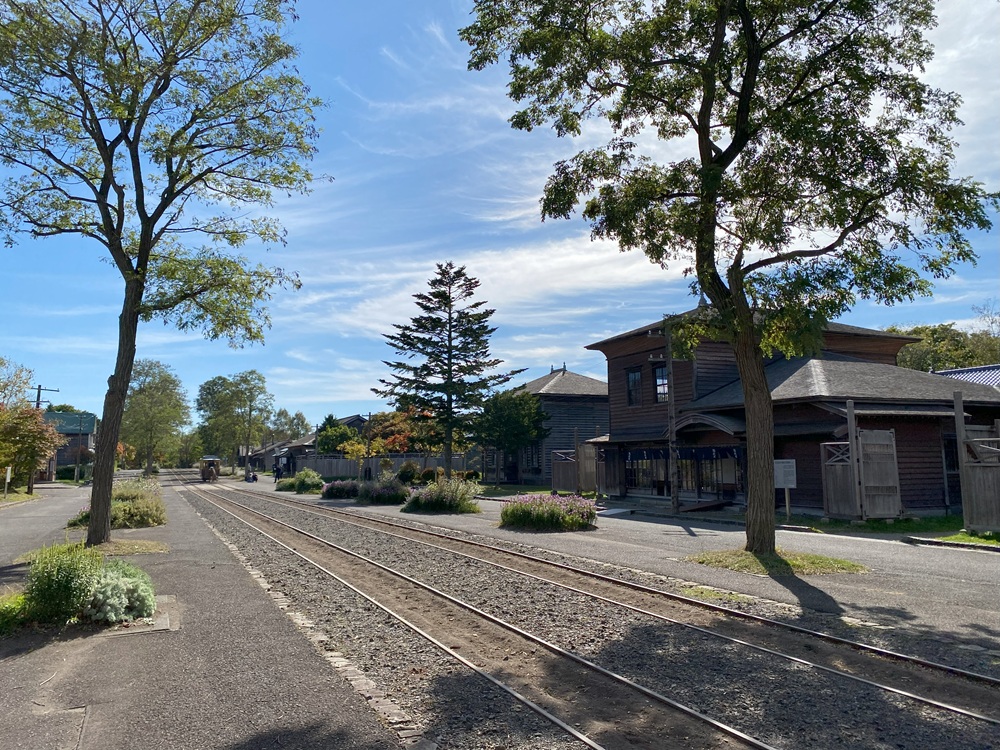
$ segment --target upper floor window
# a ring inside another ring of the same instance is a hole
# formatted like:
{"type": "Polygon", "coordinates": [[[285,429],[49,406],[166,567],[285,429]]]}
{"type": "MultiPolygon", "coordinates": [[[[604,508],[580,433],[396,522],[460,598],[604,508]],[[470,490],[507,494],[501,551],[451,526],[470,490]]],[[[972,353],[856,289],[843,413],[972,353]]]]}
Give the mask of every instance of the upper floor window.
{"type": "Polygon", "coordinates": [[[627,406],[636,406],[641,405],[641,369],[631,369],[626,372],[627,382],[627,406]]]}
{"type": "Polygon", "coordinates": [[[667,371],[667,367],[665,363],[655,364],[653,368],[653,372],[655,387],[656,403],[666,403],[668,400],[668,393],[669,387],[667,371]]]}

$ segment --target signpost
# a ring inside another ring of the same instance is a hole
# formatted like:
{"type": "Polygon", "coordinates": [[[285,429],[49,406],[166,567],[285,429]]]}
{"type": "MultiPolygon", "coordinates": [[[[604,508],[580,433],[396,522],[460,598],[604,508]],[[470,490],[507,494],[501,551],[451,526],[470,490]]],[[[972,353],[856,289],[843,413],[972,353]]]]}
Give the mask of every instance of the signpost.
{"type": "Polygon", "coordinates": [[[790,489],[796,488],[796,463],[794,459],[781,459],[779,460],[774,460],[774,476],[776,489],[784,488],[786,515],[786,520],[790,520],[791,514],[790,489]]]}
{"type": "Polygon", "coordinates": [[[7,465],[6,470],[6,474],[4,486],[4,501],[8,500],[7,499],[8,486],[11,480],[11,475],[12,467],[7,465]]]}

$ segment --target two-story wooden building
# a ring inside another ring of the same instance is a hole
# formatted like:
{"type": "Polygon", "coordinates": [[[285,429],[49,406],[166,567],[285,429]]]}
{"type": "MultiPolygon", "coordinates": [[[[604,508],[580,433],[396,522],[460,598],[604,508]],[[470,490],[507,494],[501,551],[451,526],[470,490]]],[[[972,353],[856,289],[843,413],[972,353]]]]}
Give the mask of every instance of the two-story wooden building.
{"type": "MultiPolygon", "coordinates": [[[[866,437],[886,444],[878,449],[893,455],[896,486],[875,488],[894,499],[882,515],[950,513],[961,502],[955,442],[954,391],[962,390],[967,423],[988,426],[1000,417],[1000,393],[995,388],[897,367],[896,354],[915,338],[831,322],[826,329],[820,356],[769,360],[765,368],[774,404],[775,459],[795,460],[796,486],[790,493],[796,510],[821,513],[844,506],[830,481],[844,446],[852,446],[848,423],[856,425],[855,441],[866,437]]],[[[656,322],[587,346],[607,356],[611,427],[604,447],[604,487],[611,497],[670,498],[668,463],[672,411],[676,447],[678,491],[682,504],[712,500],[745,503],[745,448],[747,439],[742,387],[730,345],[715,341],[701,341],[690,360],[667,360],[664,322],[656,322]]]]}

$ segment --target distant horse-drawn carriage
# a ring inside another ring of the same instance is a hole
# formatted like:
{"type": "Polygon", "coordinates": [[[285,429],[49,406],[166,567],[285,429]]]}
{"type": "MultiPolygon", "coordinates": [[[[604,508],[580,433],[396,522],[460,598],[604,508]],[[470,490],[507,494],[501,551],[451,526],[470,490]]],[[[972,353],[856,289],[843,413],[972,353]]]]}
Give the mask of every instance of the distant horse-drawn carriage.
{"type": "Polygon", "coordinates": [[[221,467],[221,459],[214,456],[203,456],[200,462],[200,473],[202,481],[207,482],[216,482],[219,476],[221,467]]]}

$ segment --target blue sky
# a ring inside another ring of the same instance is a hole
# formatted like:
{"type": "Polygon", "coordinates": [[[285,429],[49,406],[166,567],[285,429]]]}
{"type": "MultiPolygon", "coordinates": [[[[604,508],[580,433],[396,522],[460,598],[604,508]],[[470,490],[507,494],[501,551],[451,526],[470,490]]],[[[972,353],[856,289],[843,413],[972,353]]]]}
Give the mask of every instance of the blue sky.
{"type": "MultiPolygon", "coordinates": [[[[496,310],[492,351],[512,368],[528,368],[518,383],[545,374],[555,365],[605,380],[605,358],[583,346],[693,305],[678,269],[662,270],[637,253],[620,253],[612,243],[592,243],[584,220],[540,222],[537,202],[552,164],[582,147],[541,130],[528,134],[510,129],[503,69],[474,73],[466,70],[467,52],[456,31],[470,21],[468,0],[383,0],[361,3],[298,0],[299,22],[292,27],[301,75],[329,106],[320,113],[321,136],[313,173],[333,176],[305,197],[282,198],[272,211],[288,229],[288,246],[266,254],[251,247],[247,254],[301,273],[302,290],[278,294],[271,306],[273,324],[265,345],[238,350],[154,323],[140,328],[137,357],[160,360],[175,370],[192,400],[205,380],[254,368],[264,374],[278,407],[303,412],[314,424],[331,412],[339,417],[387,408],[369,391],[388,371],[381,361],[394,355],[381,336],[417,312],[411,295],[424,290],[437,262],[454,261],[483,282],[478,296],[496,310]]],[[[99,413],[115,356],[122,281],[94,243],[26,239],[5,250],[0,275],[0,355],[35,371],[35,383],[60,390],[42,396],[99,413]]],[[[975,0],[941,0],[934,40],[938,55],[925,74],[932,84],[961,93],[964,100],[957,171],[1000,191],[1000,150],[997,146],[995,74],[1000,68],[1000,29],[994,4],[975,0]]],[[[867,327],[972,321],[972,306],[1000,296],[1000,227],[972,238],[981,260],[937,285],[934,297],[890,309],[862,302],[842,321],[867,327]]]]}

